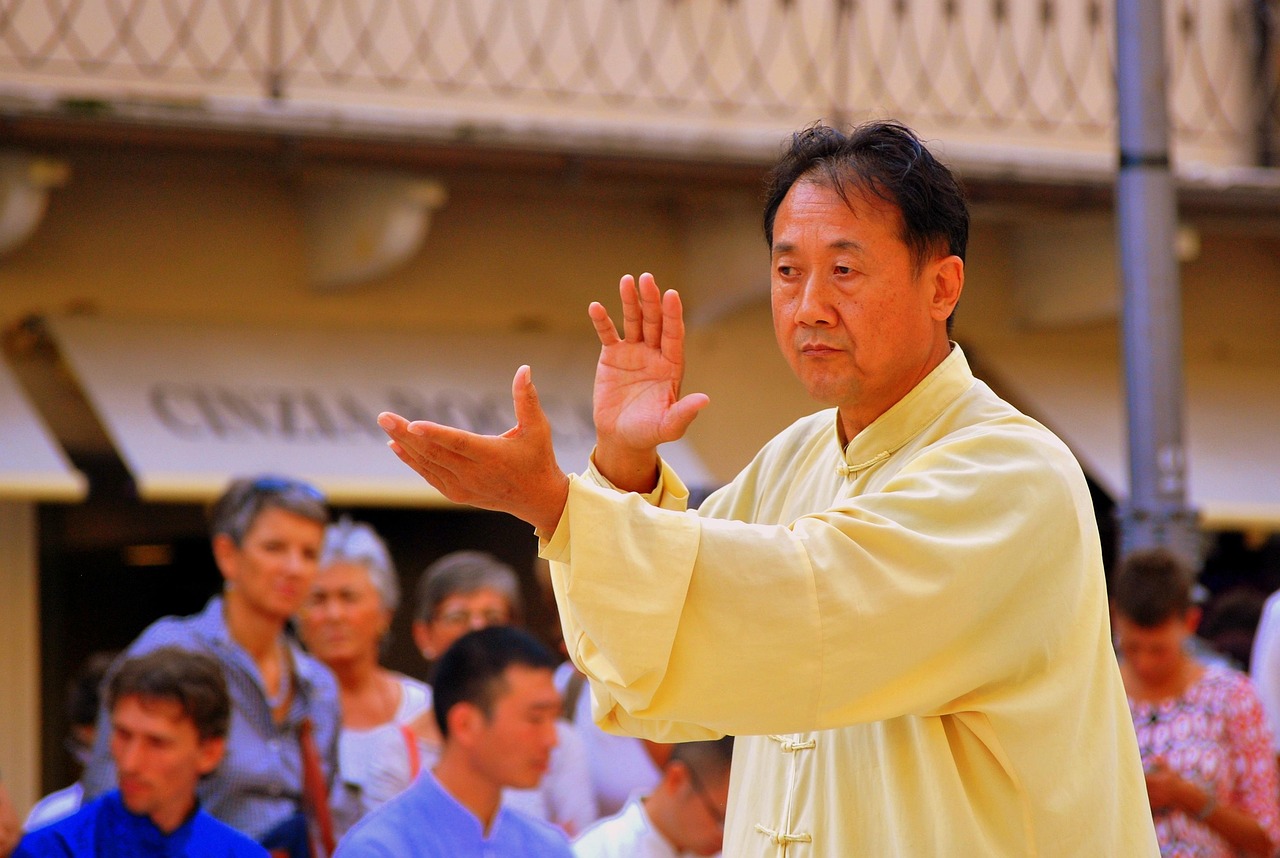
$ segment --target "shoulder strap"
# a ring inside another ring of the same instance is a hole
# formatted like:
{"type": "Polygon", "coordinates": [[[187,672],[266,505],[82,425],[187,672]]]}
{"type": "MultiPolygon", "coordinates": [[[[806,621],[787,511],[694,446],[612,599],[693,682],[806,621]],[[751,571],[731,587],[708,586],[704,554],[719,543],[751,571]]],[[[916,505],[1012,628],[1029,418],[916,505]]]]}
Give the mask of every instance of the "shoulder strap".
{"type": "Polygon", "coordinates": [[[419,774],[421,762],[420,759],[420,753],[416,736],[411,728],[406,724],[400,724],[400,730],[405,740],[410,768],[410,781],[415,780],[419,774]]]}

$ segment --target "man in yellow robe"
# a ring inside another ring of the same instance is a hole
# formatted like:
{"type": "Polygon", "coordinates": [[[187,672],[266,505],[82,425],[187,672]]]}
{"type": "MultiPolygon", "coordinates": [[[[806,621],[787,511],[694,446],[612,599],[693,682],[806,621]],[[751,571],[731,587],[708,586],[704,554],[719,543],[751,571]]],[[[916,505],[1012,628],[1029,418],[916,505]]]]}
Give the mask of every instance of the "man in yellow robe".
{"type": "Polygon", "coordinates": [[[602,345],[595,386],[596,447],[588,473],[570,478],[559,471],[527,366],[513,382],[517,427],[488,438],[386,413],[379,418],[399,456],[451,499],[512,513],[536,526],[552,575],[569,653],[591,682],[595,715],[606,728],[668,742],[736,735],[724,852],[733,856],[1148,856],[1158,854],[1136,744],[1110,640],[1103,569],[1090,497],[1079,466],[1058,438],[1005,403],[972,376],[962,351],[949,340],[949,321],[963,287],[968,215],[961,189],[908,128],[875,122],[845,134],[819,125],[799,133],[771,174],[765,213],[775,334],[784,355],[812,398],[834,407],[802,419],[771,441],[739,476],[693,512],[684,509],[688,493],[655,448],[682,435],[708,398],[680,393],[684,335],[680,299],[647,276],[622,279],[623,331],[597,303],[589,311],[602,345]]]}

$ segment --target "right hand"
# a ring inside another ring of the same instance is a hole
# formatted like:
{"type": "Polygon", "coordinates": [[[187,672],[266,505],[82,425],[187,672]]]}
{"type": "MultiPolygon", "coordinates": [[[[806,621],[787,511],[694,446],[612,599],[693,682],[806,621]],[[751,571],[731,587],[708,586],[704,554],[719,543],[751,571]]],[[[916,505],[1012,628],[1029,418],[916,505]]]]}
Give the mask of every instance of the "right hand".
{"type": "Polygon", "coordinates": [[[656,481],[657,445],[681,438],[697,414],[710,400],[700,393],[679,397],[684,370],[684,330],[681,302],[674,289],[661,294],[651,274],[641,274],[638,284],[631,275],[622,276],[619,287],[623,313],[623,331],[620,336],[605,307],[594,301],[588,311],[602,345],[595,380],[593,406],[597,433],[596,468],[620,489],[645,492],[652,489],[656,481]]]}

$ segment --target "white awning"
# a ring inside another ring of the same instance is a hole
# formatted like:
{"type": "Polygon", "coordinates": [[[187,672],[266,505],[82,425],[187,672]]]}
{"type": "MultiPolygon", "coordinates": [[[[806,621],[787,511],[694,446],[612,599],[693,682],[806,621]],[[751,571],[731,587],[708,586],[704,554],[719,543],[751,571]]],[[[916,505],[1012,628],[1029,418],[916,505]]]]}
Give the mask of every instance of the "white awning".
{"type": "Polygon", "coordinates": [[[63,451],[56,443],[29,402],[7,364],[0,359],[0,500],[57,501],[75,501],[83,498],[87,490],[87,482],[84,476],[70,465],[63,451]]]}
{"type": "MultiPolygon", "coordinates": [[[[142,498],[160,501],[206,501],[218,495],[233,476],[270,472],[311,480],[336,503],[347,505],[444,505],[449,503],[393,455],[374,419],[383,409],[494,435],[514,425],[510,383],[519,364],[528,363],[553,428],[558,461],[566,471],[581,472],[594,442],[590,395],[598,346],[589,330],[580,338],[527,334],[407,334],[345,329],[311,330],[183,325],[72,318],[49,321],[54,337],[134,478],[142,498]]],[[[666,445],[662,452],[692,486],[707,486],[709,474],[685,443],[666,445]]]]}
{"type": "MultiPolygon", "coordinates": [[[[1208,529],[1280,528],[1280,366],[1249,364],[1237,361],[1200,361],[1185,366],[1184,438],[1187,460],[1187,497],[1208,529]]],[[[1058,434],[1070,446],[1087,472],[1118,502],[1128,497],[1127,435],[1123,372],[1118,354],[1058,354],[1051,350],[983,350],[979,353],[981,370],[1002,393],[1058,434]]]]}

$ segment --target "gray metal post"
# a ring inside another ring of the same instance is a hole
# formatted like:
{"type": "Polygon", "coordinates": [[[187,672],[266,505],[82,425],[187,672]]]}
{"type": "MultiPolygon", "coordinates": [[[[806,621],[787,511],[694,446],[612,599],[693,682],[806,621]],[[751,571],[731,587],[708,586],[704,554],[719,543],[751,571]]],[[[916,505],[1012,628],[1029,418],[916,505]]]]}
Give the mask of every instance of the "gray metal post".
{"type": "Polygon", "coordinates": [[[1119,252],[1124,294],[1123,329],[1128,418],[1130,493],[1120,511],[1121,551],[1164,546],[1198,565],[1199,541],[1194,513],[1187,506],[1185,492],[1185,455],[1182,434],[1183,362],[1179,276],[1175,252],[1176,194],[1169,157],[1162,0],[1117,0],[1117,72],[1119,139],[1119,170],[1116,195],[1119,252]]]}

